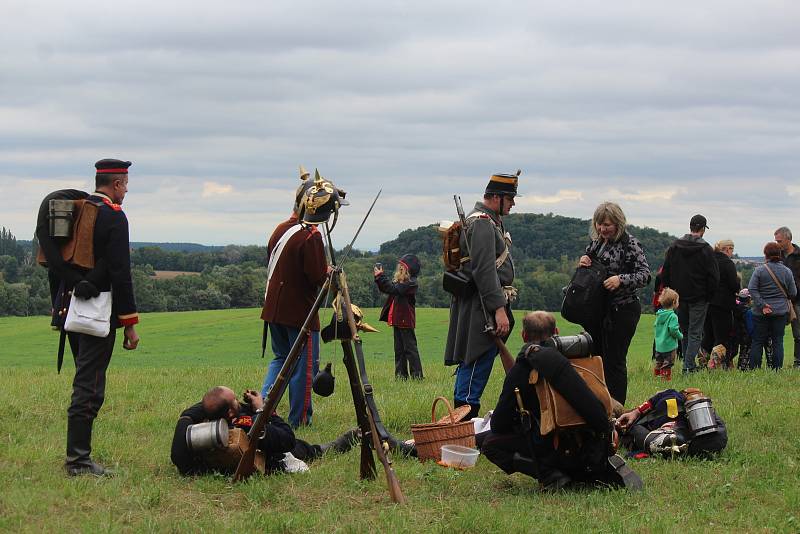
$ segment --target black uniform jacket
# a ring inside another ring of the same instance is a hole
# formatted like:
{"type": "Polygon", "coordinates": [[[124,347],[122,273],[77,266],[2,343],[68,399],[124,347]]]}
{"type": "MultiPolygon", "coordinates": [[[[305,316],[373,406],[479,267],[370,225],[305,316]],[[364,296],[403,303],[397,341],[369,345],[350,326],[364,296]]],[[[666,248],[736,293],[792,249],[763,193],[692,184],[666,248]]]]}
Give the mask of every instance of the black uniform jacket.
{"type": "Polygon", "coordinates": [[[88,280],[100,291],[112,291],[112,327],[136,324],[138,319],[131,274],[130,249],[127,218],[119,205],[113,203],[107,196],[97,193],[90,195],[78,190],[59,190],[48,195],[41,203],[37,219],[36,235],[48,264],[48,274],[52,301],[55,305],[59,287],[68,292],[75,284],[84,279],[88,280]],[[88,271],[64,262],[61,256],[59,243],[49,236],[48,207],[50,199],[63,199],[76,200],[85,198],[89,202],[101,203],[96,220],[93,241],[95,260],[95,269],[88,271]]]}

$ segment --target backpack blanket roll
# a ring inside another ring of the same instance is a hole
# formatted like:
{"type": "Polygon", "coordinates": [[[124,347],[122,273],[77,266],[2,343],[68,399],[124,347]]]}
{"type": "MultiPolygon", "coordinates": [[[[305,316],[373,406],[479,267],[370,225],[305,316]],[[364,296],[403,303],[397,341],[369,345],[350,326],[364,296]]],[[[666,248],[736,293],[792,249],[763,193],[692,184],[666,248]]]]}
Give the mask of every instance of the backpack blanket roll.
{"type": "Polygon", "coordinates": [[[567,320],[588,329],[600,325],[605,315],[608,296],[607,290],[603,287],[603,283],[607,277],[607,268],[595,258],[590,266],[578,266],[569,284],[565,289],[564,299],[562,303],[561,314],[567,320]]]}

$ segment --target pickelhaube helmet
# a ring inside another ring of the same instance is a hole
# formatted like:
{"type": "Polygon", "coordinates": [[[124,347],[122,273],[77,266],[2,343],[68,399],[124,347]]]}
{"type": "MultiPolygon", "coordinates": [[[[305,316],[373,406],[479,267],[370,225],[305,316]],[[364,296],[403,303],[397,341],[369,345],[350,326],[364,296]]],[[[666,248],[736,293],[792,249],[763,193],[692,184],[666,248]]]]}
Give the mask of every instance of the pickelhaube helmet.
{"type": "Polygon", "coordinates": [[[313,182],[309,178],[310,174],[301,164],[299,167],[300,179],[301,183],[296,190],[293,211],[297,214],[299,218],[302,218],[303,210],[303,201],[306,191],[312,186],[313,182]]]}
{"type": "Polygon", "coordinates": [[[339,206],[350,204],[344,198],[345,192],[337,189],[333,183],[325,179],[320,175],[318,170],[315,170],[315,177],[313,182],[303,194],[301,209],[303,222],[314,225],[327,222],[331,215],[338,213],[339,206]]]}

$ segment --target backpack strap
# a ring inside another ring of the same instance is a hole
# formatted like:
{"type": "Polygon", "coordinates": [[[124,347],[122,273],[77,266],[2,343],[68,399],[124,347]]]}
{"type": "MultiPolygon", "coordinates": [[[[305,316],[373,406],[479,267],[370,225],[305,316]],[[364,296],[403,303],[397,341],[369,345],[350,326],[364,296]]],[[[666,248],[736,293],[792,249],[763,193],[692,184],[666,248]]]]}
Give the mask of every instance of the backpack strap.
{"type": "MultiPolygon", "coordinates": [[[[495,268],[499,269],[509,256],[510,252],[507,239],[504,234],[503,238],[504,242],[504,249],[495,261],[495,268]]],[[[477,211],[466,217],[466,221],[469,227],[475,219],[484,218],[489,220],[495,228],[499,228],[497,224],[490,216],[477,211]]],[[[465,263],[470,260],[469,256],[461,258],[461,264],[465,263]]],[[[467,228],[463,228],[466,236],[467,228]]]]}

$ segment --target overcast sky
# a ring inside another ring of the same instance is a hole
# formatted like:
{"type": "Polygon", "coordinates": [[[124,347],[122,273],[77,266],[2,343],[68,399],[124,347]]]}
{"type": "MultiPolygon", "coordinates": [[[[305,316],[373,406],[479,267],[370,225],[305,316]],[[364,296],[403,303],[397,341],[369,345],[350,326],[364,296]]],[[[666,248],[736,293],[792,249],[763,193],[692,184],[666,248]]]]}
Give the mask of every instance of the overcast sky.
{"type": "Polygon", "coordinates": [[[732,237],[740,255],[757,255],[776,227],[787,224],[800,237],[800,30],[800,1],[617,2],[314,1],[71,1],[3,0],[0,21],[0,219],[20,240],[32,237],[37,206],[46,193],[63,187],[93,188],[93,162],[105,156],[133,160],[125,205],[133,241],[185,241],[209,244],[263,244],[274,226],[288,216],[300,165],[315,169],[347,191],[352,204],[344,209],[334,237],[338,247],[348,242],[379,187],[384,191],[356,246],[373,249],[402,230],[455,217],[451,196],[458,192],[468,205],[480,196],[491,172],[523,171],[516,211],[588,217],[602,199],[620,202],[630,222],[682,236],[693,213],[704,213],[709,221],[708,241],[732,237]]]}

